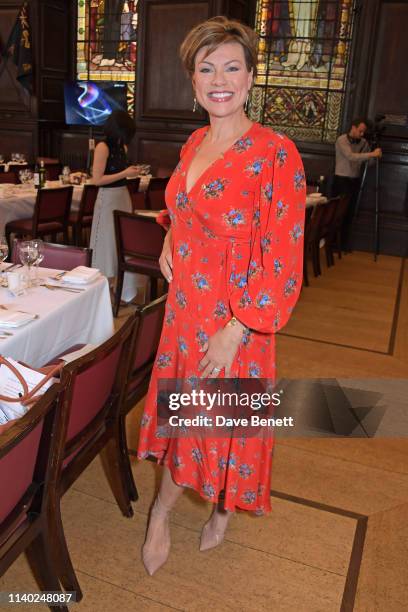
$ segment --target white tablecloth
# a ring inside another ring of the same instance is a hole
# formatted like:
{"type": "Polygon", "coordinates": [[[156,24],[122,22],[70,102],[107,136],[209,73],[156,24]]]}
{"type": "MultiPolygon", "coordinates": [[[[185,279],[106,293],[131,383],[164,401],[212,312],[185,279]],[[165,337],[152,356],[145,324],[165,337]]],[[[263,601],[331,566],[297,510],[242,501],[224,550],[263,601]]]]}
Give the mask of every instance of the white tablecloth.
{"type": "Polygon", "coordinates": [[[28,163],[26,162],[20,162],[10,161],[6,163],[1,163],[0,166],[2,166],[4,168],[4,172],[8,172],[13,169],[13,167],[21,166],[20,167],[22,168],[19,169],[23,169],[28,166],[28,163]]]}
{"type": "MultiPolygon", "coordinates": [[[[6,224],[10,221],[32,217],[36,199],[37,191],[30,185],[20,184],[16,185],[4,184],[0,184],[0,234],[4,234],[6,224]]],[[[73,210],[78,209],[82,193],[83,187],[80,185],[74,186],[72,206],[73,210]]],[[[58,181],[47,182],[47,188],[51,189],[62,185],[58,181]]]]}
{"type": "MultiPolygon", "coordinates": [[[[87,286],[85,291],[78,293],[71,293],[61,290],[53,291],[41,286],[27,290],[26,295],[15,297],[5,288],[0,288],[0,304],[7,305],[8,308],[38,314],[39,318],[19,328],[8,328],[6,332],[14,335],[0,340],[0,352],[5,358],[9,356],[35,367],[39,367],[74,344],[83,343],[100,344],[110,337],[114,331],[113,317],[107,278],[102,277],[87,286]]],[[[39,268],[39,278],[56,275],[57,271],[39,268]]],[[[0,337],[7,328],[0,326],[0,337]]]]}

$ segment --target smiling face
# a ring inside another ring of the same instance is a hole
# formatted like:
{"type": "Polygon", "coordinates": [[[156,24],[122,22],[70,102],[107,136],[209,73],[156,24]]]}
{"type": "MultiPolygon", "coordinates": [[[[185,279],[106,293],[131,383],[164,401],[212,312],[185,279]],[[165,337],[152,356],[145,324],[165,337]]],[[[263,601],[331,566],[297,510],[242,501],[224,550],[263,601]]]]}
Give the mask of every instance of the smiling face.
{"type": "Polygon", "coordinates": [[[206,57],[207,47],[200,48],[195,60],[195,68],[192,81],[198,103],[212,116],[217,117],[224,117],[241,114],[252,82],[252,71],[249,72],[246,65],[243,47],[238,43],[232,42],[223,44],[206,57]]]}

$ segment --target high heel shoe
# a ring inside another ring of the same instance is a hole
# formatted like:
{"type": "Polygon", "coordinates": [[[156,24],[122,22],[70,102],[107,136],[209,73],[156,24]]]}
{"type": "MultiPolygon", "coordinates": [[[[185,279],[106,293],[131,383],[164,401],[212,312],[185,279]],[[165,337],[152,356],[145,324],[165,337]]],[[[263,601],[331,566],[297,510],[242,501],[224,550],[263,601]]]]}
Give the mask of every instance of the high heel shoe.
{"type": "Polygon", "coordinates": [[[227,512],[229,516],[222,527],[217,529],[214,525],[214,518],[216,518],[217,510],[214,511],[209,520],[204,526],[202,530],[200,541],[200,546],[199,550],[202,552],[218,546],[223,542],[225,533],[227,527],[232,514],[232,512],[227,512]]]}
{"type": "Polygon", "coordinates": [[[151,509],[148,528],[145,543],[142,549],[142,559],[147,573],[151,576],[167,561],[170,551],[170,544],[169,509],[162,503],[158,495],[151,509]],[[156,529],[163,522],[164,531],[164,535],[159,541],[159,545],[152,546],[151,542],[149,542],[149,537],[154,536],[156,529]]]}

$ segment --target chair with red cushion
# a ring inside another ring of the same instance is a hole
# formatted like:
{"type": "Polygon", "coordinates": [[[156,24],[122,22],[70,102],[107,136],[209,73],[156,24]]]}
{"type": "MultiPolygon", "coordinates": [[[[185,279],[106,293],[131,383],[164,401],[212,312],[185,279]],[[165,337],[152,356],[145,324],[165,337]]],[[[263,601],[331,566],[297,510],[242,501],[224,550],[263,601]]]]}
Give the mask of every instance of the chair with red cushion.
{"type": "MultiPolygon", "coordinates": [[[[61,591],[57,570],[54,565],[55,552],[48,521],[48,507],[49,492],[58,469],[58,433],[61,423],[60,398],[61,386],[55,383],[28,411],[23,417],[0,427],[0,575],[1,577],[20,555],[25,551],[40,591],[61,591]]],[[[49,609],[67,612],[68,608],[63,605],[55,605],[49,609]]]]}
{"type": "Polygon", "coordinates": [[[62,426],[64,437],[64,444],[60,450],[61,464],[50,497],[50,503],[53,510],[50,516],[50,529],[57,546],[56,568],[62,584],[66,590],[81,592],[70,558],[65,538],[61,516],[60,503],[62,497],[97,455],[102,454],[105,471],[114,496],[123,515],[129,517],[134,516],[127,484],[127,466],[123,459],[121,449],[119,412],[125,386],[133,334],[135,319],[131,315],[113,336],[93,350],[65,365],[61,372],[62,400],[62,426]]]}
{"type": "Polygon", "coordinates": [[[133,202],[133,198],[135,197],[135,200],[138,200],[139,189],[140,185],[140,177],[134,177],[136,178],[127,179],[126,184],[132,203],[132,209],[135,209],[136,207],[133,202]]]}
{"type": "MultiPolygon", "coordinates": [[[[48,243],[44,242],[43,247],[43,252],[44,258],[38,266],[42,267],[69,271],[78,266],[85,266],[90,267],[92,258],[92,250],[87,248],[48,243]]],[[[14,239],[11,258],[12,263],[20,263],[18,247],[20,240],[14,239]]]]}
{"type": "Polygon", "coordinates": [[[132,194],[131,193],[132,210],[133,212],[137,212],[139,210],[147,210],[146,193],[144,192],[136,192],[132,194]]]}
{"type": "Polygon", "coordinates": [[[114,217],[117,253],[118,257],[118,273],[114,309],[115,317],[118,313],[125,272],[131,272],[149,276],[150,280],[151,292],[150,299],[157,298],[157,279],[163,278],[158,261],[163,247],[165,231],[153,218],[114,210],[114,217]]]}
{"type": "Polygon", "coordinates": [[[10,248],[10,237],[13,233],[18,237],[36,238],[50,235],[55,243],[57,234],[63,233],[64,243],[68,245],[68,223],[73,191],[73,186],[62,187],[49,189],[38,189],[33,218],[14,220],[6,224],[5,230],[6,238],[10,248]]]}
{"type": "Polygon", "coordinates": [[[158,211],[166,208],[165,195],[165,190],[154,190],[152,191],[147,191],[146,195],[147,199],[147,204],[149,209],[158,211]]]}
{"type": "Polygon", "coordinates": [[[147,199],[147,207],[152,210],[161,210],[166,208],[165,199],[165,191],[170,177],[154,177],[150,179],[147,189],[146,193],[147,199]]]}
{"type": "Polygon", "coordinates": [[[143,398],[147,391],[152,370],[159,344],[165,311],[167,293],[146,305],[137,307],[136,314],[136,322],[133,339],[125,392],[120,413],[120,430],[121,450],[124,463],[127,467],[127,477],[128,493],[131,500],[136,501],[138,496],[129,461],[129,454],[126,437],[126,416],[135,405],[143,398]]]}
{"type": "Polygon", "coordinates": [[[10,184],[16,184],[18,183],[18,179],[16,173],[10,171],[8,172],[1,172],[0,175],[0,183],[5,184],[5,183],[10,184]]]}
{"type": "Polygon", "coordinates": [[[77,211],[71,211],[69,218],[69,225],[72,229],[73,241],[76,246],[86,246],[84,239],[83,240],[84,229],[91,228],[92,224],[94,208],[98,193],[98,187],[94,185],[84,185],[79,208],[77,211]]]}

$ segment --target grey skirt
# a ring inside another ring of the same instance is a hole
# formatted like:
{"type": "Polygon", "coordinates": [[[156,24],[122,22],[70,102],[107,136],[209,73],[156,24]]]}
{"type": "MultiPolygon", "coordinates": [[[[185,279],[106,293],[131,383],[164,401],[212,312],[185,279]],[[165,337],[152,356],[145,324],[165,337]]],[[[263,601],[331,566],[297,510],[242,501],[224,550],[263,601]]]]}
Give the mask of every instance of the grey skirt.
{"type": "Polygon", "coordinates": [[[109,278],[117,276],[117,256],[113,212],[115,210],[119,210],[127,212],[132,212],[131,200],[126,186],[107,188],[100,187],[95,205],[90,240],[90,247],[93,251],[92,260],[92,267],[99,269],[102,274],[109,278]]]}

